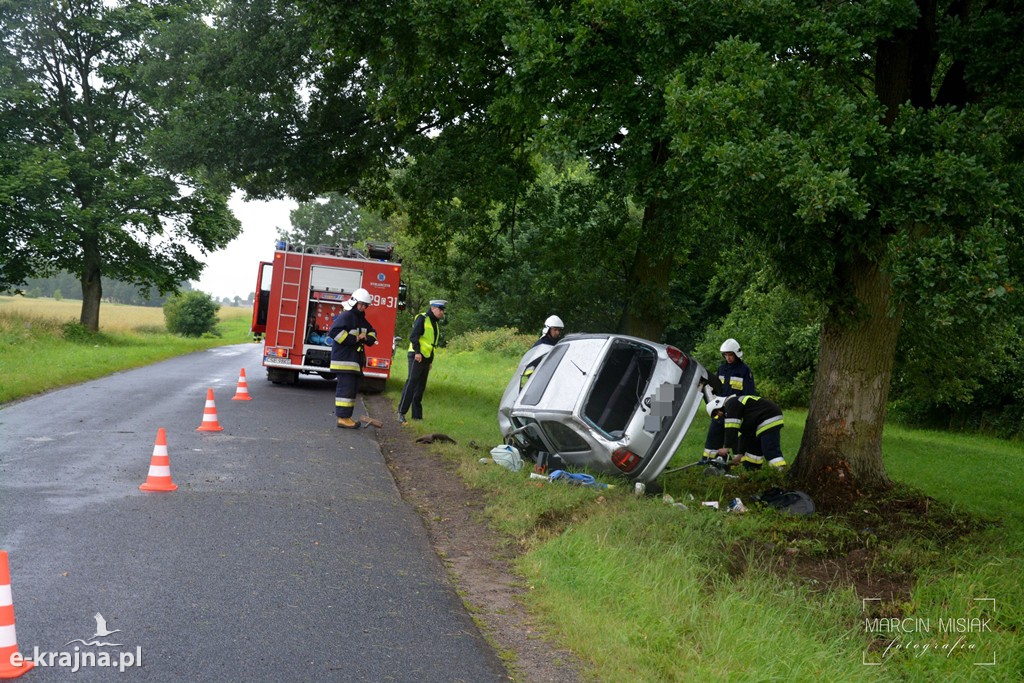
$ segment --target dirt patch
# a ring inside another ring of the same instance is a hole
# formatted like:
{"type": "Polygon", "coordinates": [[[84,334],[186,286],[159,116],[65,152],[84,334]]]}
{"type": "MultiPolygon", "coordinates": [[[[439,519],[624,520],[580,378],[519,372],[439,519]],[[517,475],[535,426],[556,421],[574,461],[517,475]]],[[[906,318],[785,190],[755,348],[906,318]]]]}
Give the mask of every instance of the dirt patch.
{"type": "Polygon", "coordinates": [[[864,495],[856,487],[856,479],[853,475],[849,465],[845,460],[841,459],[834,464],[826,467],[818,473],[817,480],[812,487],[815,503],[818,510],[824,512],[841,511],[849,509],[864,495]]]}
{"type": "Polygon", "coordinates": [[[837,524],[836,529],[809,534],[799,527],[781,531],[777,543],[736,542],[729,549],[728,567],[732,576],[747,571],[750,558],[757,558],[758,565],[780,573],[794,575],[814,590],[828,590],[852,586],[860,598],[872,598],[874,606],[890,615],[899,613],[900,606],[906,603],[916,582],[915,567],[906,565],[948,549],[965,537],[995,523],[953,509],[917,492],[901,487],[895,487],[890,490],[860,497],[842,513],[834,512],[831,516],[837,524]],[[891,552],[901,541],[917,551],[908,557],[896,556],[891,552]]]}
{"type": "Polygon", "coordinates": [[[844,556],[832,558],[798,558],[795,564],[795,572],[817,589],[826,590],[852,585],[860,598],[875,599],[891,610],[891,606],[902,604],[909,600],[911,591],[916,579],[912,574],[890,572],[877,569],[878,559],[878,552],[858,547],[844,556]]]}
{"type": "Polygon", "coordinates": [[[414,442],[415,433],[399,426],[390,402],[383,396],[364,396],[369,413],[384,425],[374,429],[385,460],[404,499],[419,512],[437,553],[448,569],[465,601],[481,628],[507,662],[513,680],[531,683],[580,681],[582,667],[571,653],[554,645],[531,620],[521,602],[526,589],[510,567],[517,551],[513,539],[501,537],[483,521],[484,500],[481,493],[466,486],[451,465],[425,445],[414,442]]]}

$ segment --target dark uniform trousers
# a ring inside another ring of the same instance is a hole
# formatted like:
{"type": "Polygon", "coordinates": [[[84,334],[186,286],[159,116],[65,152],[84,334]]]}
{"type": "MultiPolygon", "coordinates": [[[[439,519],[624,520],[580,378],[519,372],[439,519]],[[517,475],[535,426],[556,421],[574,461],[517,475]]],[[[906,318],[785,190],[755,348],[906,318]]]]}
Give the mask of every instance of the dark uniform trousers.
{"type": "Polygon", "coordinates": [[[404,415],[411,410],[411,419],[423,419],[422,400],[432,364],[432,359],[423,358],[422,362],[415,362],[415,352],[408,352],[409,367],[408,378],[403,390],[397,412],[404,415]]]}

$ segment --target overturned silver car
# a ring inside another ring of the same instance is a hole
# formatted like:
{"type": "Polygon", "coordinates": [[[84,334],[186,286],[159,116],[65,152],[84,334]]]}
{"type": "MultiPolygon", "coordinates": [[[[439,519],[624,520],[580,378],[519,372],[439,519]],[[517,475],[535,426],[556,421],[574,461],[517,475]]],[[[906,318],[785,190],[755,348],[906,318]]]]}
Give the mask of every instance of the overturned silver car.
{"type": "Polygon", "coordinates": [[[555,454],[566,464],[584,467],[598,473],[622,475],[644,483],[655,480],[668,463],[684,437],[704,396],[705,386],[714,381],[703,366],[675,347],[618,334],[573,334],[553,346],[534,346],[524,355],[502,397],[498,415],[499,428],[507,443],[517,446],[528,458],[555,454]]]}

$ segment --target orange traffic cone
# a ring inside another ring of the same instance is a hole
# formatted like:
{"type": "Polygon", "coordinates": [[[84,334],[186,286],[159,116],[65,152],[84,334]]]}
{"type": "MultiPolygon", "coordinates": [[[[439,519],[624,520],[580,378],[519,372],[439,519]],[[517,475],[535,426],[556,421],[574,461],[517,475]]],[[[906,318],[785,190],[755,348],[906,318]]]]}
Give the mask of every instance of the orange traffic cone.
{"type": "Polygon", "coordinates": [[[172,481],[170,471],[165,429],[159,427],[146,482],[138,487],[144,491],[175,491],[178,487],[172,481]]]}
{"type": "Polygon", "coordinates": [[[10,679],[18,677],[33,668],[35,662],[25,661],[19,652],[16,640],[15,623],[8,558],[7,552],[0,550],[0,679],[10,679]]]}
{"type": "Polygon", "coordinates": [[[208,388],[202,424],[195,431],[222,431],[223,429],[219,424],[216,411],[213,392],[212,388],[208,388]]]}
{"type": "Polygon", "coordinates": [[[240,371],[236,393],[231,400],[242,400],[247,401],[252,400],[251,396],[249,395],[244,367],[240,371]]]}

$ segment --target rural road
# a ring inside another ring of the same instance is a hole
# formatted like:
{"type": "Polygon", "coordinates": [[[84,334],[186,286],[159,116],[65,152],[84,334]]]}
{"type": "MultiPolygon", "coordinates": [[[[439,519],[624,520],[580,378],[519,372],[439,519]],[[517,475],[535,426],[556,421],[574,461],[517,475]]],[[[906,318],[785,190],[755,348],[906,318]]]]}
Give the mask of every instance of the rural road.
{"type": "Polygon", "coordinates": [[[294,388],[266,383],[258,345],[237,345],[189,355],[15,403],[0,409],[0,549],[9,553],[18,648],[29,659],[37,650],[51,666],[37,666],[21,680],[183,680],[466,681],[476,683],[509,679],[504,667],[465,610],[429,542],[419,517],[400,497],[370,430],[342,431],[333,427],[333,384],[310,378],[294,388]],[[166,429],[171,475],[179,490],[168,493],[142,492],[158,430],[166,429]],[[213,388],[221,433],[199,433],[208,388],[213,388]],[[240,368],[245,368],[252,401],[233,401],[240,368]],[[72,673],[74,662],[102,661],[101,652],[113,663],[109,668],[87,665],[72,673]],[[98,612],[112,634],[97,639],[98,612]],[[141,657],[121,673],[116,665],[141,657]]]}

